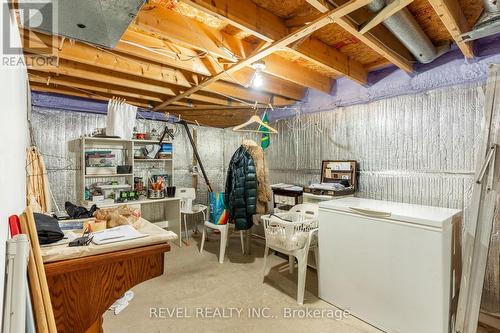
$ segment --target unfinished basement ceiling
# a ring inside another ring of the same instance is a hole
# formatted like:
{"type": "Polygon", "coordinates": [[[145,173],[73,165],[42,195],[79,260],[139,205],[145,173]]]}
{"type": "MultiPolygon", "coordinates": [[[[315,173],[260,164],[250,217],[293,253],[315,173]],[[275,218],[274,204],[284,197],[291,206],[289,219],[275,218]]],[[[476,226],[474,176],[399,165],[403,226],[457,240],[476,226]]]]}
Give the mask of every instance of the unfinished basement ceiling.
{"type": "MultiPolygon", "coordinates": [[[[217,81],[202,87],[198,85],[258,52],[264,46],[286,37],[347,0],[314,1],[310,0],[240,0],[148,0],[132,20],[133,8],[139,8],[143,0],[116,1],[102,0],[62,5],[72,14],[64,18],[63,24],[68,26],[63,35],[93,43],[95,47],[87,44],[64,42],[60,38],[59,65],[30,68],[31,90],[104,100],[114,96],[121,97],[140,107],[181,115],[186,119],[204,119],[209,126],[228,127],[243,121],[256,104],[262,111],[270,104],[276,107],[292,106],[305,97],[307,88],[331,94],[338,78],[343,77],[364,85],[368,85],[368,73],[390,66],[395,66],[410,74],[415,63],[433,60],[451,44],[456,43],[465,58],[474,57],[472,45],[463,42],[453,31],[453,24],[460,25],[461,33],[472,28],[484,9],[482,0],[426,0],[402,1],[406,6],[401,8],[436,52],[429,57],[419,57],[419,49],[409,50],[406,37],[382,21],[367,32],[361,32],[361,28],[381,11],[384,0],[378,0],[379,7],[371,10],[365,5],[333,23],[326,24],[310,34],[274,51],[262,58],[266,66],[263,73],[265,85],[257,89],[251,86],[255,70],[249,65],[229,74],[219,75],[217,81]],[[71,25],[84,17],[97,21],[84,29],[89,34],[84,36],[71,25]],[[440,9],[440,4],[455,2],[459,10],[456,17],[448,17],[440,9]],[[110,8],[115,8],[115,15],[108,15],[110,8]]],[[[35,39],[45,41],[47,36],[25,37],[25,41],[35,39]]],[[[32,50],[28,47],[24,50],[28,56],[32,50]]]]}
{"type": "MultiPolygon", "coordinates": [[[[31,28],[30,23],[35,23],[34,29],[50,33],[54,33],[62,36],[111,48],[115,46],[131,22],[146,0],[98,0],[76,1],[52,0],[56,14],[57,12],[56,20],[43,20],[39,26],[37,20],[28,20],[22,23],[31,28]]],[[[43,12],[43,18],[54,16],[50,13],[53,7],[45,6],[43,12]]],[[[20,1],[19,4],[20,9],[26,6],[31,7],[31,2],[20,1]]]]}

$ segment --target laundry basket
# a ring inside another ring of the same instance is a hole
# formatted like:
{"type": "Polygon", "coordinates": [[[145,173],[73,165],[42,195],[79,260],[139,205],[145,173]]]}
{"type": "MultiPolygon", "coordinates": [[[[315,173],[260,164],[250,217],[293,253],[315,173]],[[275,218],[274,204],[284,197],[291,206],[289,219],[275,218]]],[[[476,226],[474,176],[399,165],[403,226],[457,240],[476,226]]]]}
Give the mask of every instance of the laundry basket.
{"type": "Polygon", "coordinates": [[[315,217],[309,217],[301,213],[294,213],[289,212],[285,213],[280,213],[262,216],[262,221],[263,219],[266,241],[267,245],[272,248],[279,248],[291,251],[303,248],[305,246],[309,236],[310,231],[318,228],[318,219],[315,217]]]}

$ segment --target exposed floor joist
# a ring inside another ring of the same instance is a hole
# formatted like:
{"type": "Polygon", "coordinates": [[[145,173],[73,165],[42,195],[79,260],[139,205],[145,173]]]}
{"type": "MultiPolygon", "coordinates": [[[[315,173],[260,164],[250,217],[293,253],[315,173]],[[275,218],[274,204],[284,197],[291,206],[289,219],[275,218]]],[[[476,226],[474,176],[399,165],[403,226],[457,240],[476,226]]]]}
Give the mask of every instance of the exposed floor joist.
{"type": "MultiPolygon", "coordinates": [[[[412,66],[409,60],[408,60],[385,45],[378,39],[373,37],[370,33],[363,34],[359,32],[359,27],[347,18],[343,17],[336,20],[336,23],[352,35],[393,64],[408,73],[412,72],[412,66]]],[[[330,6],[325,2],[321,0],[306,0],[308,3],[322,13],[326,13],[330,10],[330,6]]]]}
{"type": "Polygon", "coordinates": [[[248,120],[251,116],[255,114],[255,111],[250,109],[238,109],[229,111],[225,110],[213,110],[209,112],[189,111],[191,110],[183,111],[175,111],[169,112],[169,114],[188,120],[188,121],[197,122],[201,125],[211,124],[213,126],[224,128],[231,127],[242,123],[248,120]]]}
{"type": "MultiPolygon", "coordinates": [[[[112,53],[98,49],[86,44],[76,42],[74,43],[65,43],[59,51],[58,55],[60,59],[69,60],[76,63],[94,66],[100,69],[104,69],[135,76],[139,79],[146,79],[155,80],[169,85],[189,88],[201,80],[194,75],[186,72],[162,66],[142,60],[140,61],[123,56],[118,56],[112,53]]],[[[233,97],[237,96],[238,100],[245,100],[252,103],[256,101],[259,103],[266,104],[272,102],[277,105],[290,105],[296,101],[259,92],[251,89],[246,89],[237,85],[225,82],[216,82],[204,91],[233,97]]],[[[49,39],[52,37],[38,33],[37,37],[43,42],[45,39],[49,39]]],[[[32,46],[37,42],[30,40],[32,46]]],[[[88,73],[90,79],[93,73],[88,73]]],[[[222,99],[227,103],[227,97],[222,99]]],[[[65,71],[65,76],[70,71],[65,71]]],[[[62,65],[67,65],[67,63],[62,63],[62,65]]]]}
{"type": "Polygon", "coordinates": [[[159,94],[153,94],[135,89],[111,85],[109,84],[105,85],[101,83],[68,76],[51,76],[50,73],[40,72],[31,70],[28,74],[29,80],[32,83],[37,83],[43,85],[56,85],[66,87],[69,89],[73,87],[75,91],[86,92],[104,93],[119,97],[122,97],[126,99],[130,98],[142,101],[147,105],[147,101],[154,102],[161,102],[163,96],[159,94]]]}
{"type": "MultiPolygon", "coordinates": [[[[258,60],[262,59],[280,49],[287,46],[296,41],[308,35],[343,16],[348,14],[353,11],[360,8],[370,2],[372,0],[353,0],[346,4],[324,14],[319,18],[310,24],[297,30],[291,34],[275,42],[269,46],[245,59],[240,61],[225,71],[229,74],[242,68],[248,66],[258,60]]],[[[155,107],[155,110],[159,110],[172,103],[178,101],[195,93],[211,83],[218,81],[218,80],[227,73],[220,73],[192,88],[160,104],[159,106],[155,107]]]]}
{"type": "MultiPolygon", "coordinates": [[[[195,20],[183,16],[170,10],[161,7],[157,7],[146,11],[141,11],[134,22],[133,25],[140,30],[155,34],[179,44],[199,50],[209,52],[213,57],[234,63],[246,58],[255,50],[256,45],[238,39],[233,36],[205,26],[195,20]]],[[[294,83],[300,84],[305,87],[310,87],[329,94],[333,86],[334,80],[315,71],[304,68],[290,61],[275,55],[265,58],[266,66],[265,72],[269,74],[294,83]],[[287,68],[294,68],[294,72],[287,73],[287,68]]],[[[223,67],[219,65],[218,72],[222,71],[223,67]]],[[[243,67],[239,67],[240,70],[250,65],[250,63],[243,67]]]]}
{"type": "MultiPolygon", "coordinates": [[[[158,63],[171,67],[184,70],[205,76],[210,76],[218,73],[213,69],[207,67],[207,57],[200,57],[200,52],[194,51],[188,48],[170,43],[150,35],[130,30],[127,30],[123,36],[121,41],[116,46],[115,50],[128,55],[158,63]],[[171,56],[162,55],[162,52],[169,54],[171,56]]],[[[291,82],[265,74],[265,84],[258,90],[260,91],[296,100],[301,100],[305,94],[305,88],[291,82]]],[[[229,77],[222,79],[222,81],[236,83],[245,86],[251,81],[253,74],[253,70],[247,68],[239,71],[233,74],[234,79],[229,77]]]]}
{"type": "Polygon", "coordinates": [[[464,42],[460,36],[463,33],[470,31],[470,27],[457,0],[429,0],[429,2],[440,18],[459,48],[466,58],[473,58],[474,56],[472,42],[464,42]]]}
{"type": "MultiPolygon", "coordinates": [[[[144,91],[167,96],[176,96],[180,93],[178,91],[166,86],[162,86],[150,81],[140,81],[133,75],[122,74],[103,69],[99,70],[90,66],[60,59],[59,66],[36,66],[32,69],[41,72],[50,73],[54,75],[62,75],[83,78],[104,84],[110,84],[144,91]]],[[[188,97],[190,100],[226,106],[241,103],[232,103],[225,98],[201,95],[202,94],[193,94],[188,97]]]]}
{"type": "Polygon", "coordinates": [[[395,0],[390,2],[369,21],[360,28],[359,33],[364,34],[390,17],[406,7],[415,0],[395,0]]]}
{"type": "MultiPolygon", "coordinates": [[[[225,0],[181,0],[194,7],[218,18],[249,33],[270,43],[280,39],[289,34],[289,30],[284,20],[267,10],[258,6],[250,0],[237,1],[225,0]]],[[[310,37],[293,45],[286,49],[318,65],[334,71],[339,75],[344,75],[357,82],[363,84],[367,82],[367,72],[360,63],[351,59],[332,47],[314,38],[310,37]]]]}
{"type": "MultiPolygon", "coordinates": [[[[53,93],[67,95],[76,97],[85,98],[102,101],[108,101],[114,97],[121,97],[118,95],[103,93],[93,93],[87,92],[83,90],[72,88],[64,87],[56,85],[48,84],[42,84],[35,82],[30,82],[30,87],[32,91],[53,93]]],[[[133,98],[127,97],[127,102],[136,106],[144,108],[148,108],[150,105],[141,100],[138,100],[133,98]]]]}

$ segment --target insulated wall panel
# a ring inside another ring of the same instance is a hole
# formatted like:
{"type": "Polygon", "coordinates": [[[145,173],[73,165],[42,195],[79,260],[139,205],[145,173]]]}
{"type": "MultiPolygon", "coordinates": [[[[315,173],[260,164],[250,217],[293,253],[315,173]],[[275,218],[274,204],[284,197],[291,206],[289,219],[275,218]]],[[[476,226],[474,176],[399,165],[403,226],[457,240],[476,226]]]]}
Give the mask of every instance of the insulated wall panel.
{"type": "MultiPolygon", "coordinates": [[[[475,165],[475,149],[479,139],[484,100],[484,86],[479,83],[436,90],[416,95],[401,96],[360,105],[336,108],[326,112],[306,114],[297,117],[280,120],[272,124],[280,133],[271,136],[271,143],[266,154],[272,184],[280,182],[304,185],[319,181],[321,160],[351,159],[358,160],[360,166],[359,189],[357,196],[376,199],[463,209],[467,212],[470,199],[475,165]]],[[[497,218],[493,236],[483,298],[483,310],[498,313],[500,307],[499,274],[500,270],[498,253],[499,243],[500,218],[497,218]]],[[[225,157],[227,165],[232,154],[244,138],[260,139],[259,135],[246,133],[242,135],[227,129],[225,157]]]]}
{"type": "MultiPolygon", "coordinates": [[[[398,97],[366,104],[340,108],[328,112],[316,113],[278,121],[273,124],[280,132],[276,135],[271,135],[271,144],[266,154],[272,182],[288,182],[304,185],[319,181],[320,160],[333,159],[354,159],[360,163],[359,196],[456,208],[464,208],[469,197],[474,170],[474,148],[478,141],[483,103],[483,88],[480,84],[441,89],[422,94],[398,97]]],[[[241,136],[227,129],[226,161],[242,140],[241,136]]],[[[259,140],[259,135],[245,134],[245,136],[259,140]]]]}
{"type": "MultiPolygon", "coordinates": [[[[271,145],[265,153],[272,183],[283,182],[304,185],[319,181],[321,159],[354,159],[360,163],[359,196],[390,201],[396,201],[463,209],[467,210],[470,198],[475,164],[475,148],[478,142],[484,97],[484,87],[480,84],[467,85],[440,89],[417,95],[401,96],[360,105],[338,108],[329,111],[280,120],[272,124],[279,130],[279,134],[271,136],[271,145]]],[[[78,168],[75,155],[68,150],[68,141],[104,126],[106,116],[35,108],[33,119],[34,138],[45,158],[53,191],[59,206],[65,201],[76,199],[75,178],[78,168]]],[[[245,138],[260,142],[260,135],[210,128],[198,127],[198,145],[200,154],[214,189],[219,191],[224,189],[225,176],[231,156],[245,138]]],[[[188,170],[192,160],[192,150],[183,129],[178,126],[174,146],[175,185],[190,187],[192,178],[188,170]]],[[[491,312],[497,312],[500,307],[498,252],[490,256],[482,308],[491,312]]],[[[160,122],[140,120],[137,124],[139,131],[162,127],[160,122]]],[[[500,217],[496,222],[492,245],[493,253],[499,248],[500,217]]],[[[200,203],[206,202],[206,187],[200,173],[198,198],[200,203]]]]}
{"type": "MultiPolygon", "coordinates": [[[[62,210],[66,201],[75,202],[77,197],[76,186],[76,179],[81,167],[78,162],[77,153],[70,151],[69,142],[83,135],[92,133],[96,128],[102,128],[106,126],[106,116],[95,114],[33,107],[32,121],[33,140],[43,154],[52,190],[56,202],[62,210]]],[[[223,130],[203,127],[198,127],[198,145],[201,157],[215,191],[223,188],[223,130]]],[[[181,187],[192,187],[192,178],[189,170],[192,162],[192,149],[183,128],[175,125],[174,154],[174,185],[181,187]]],[[[136,124],[139,131],[149,131],[156,128],[161,133],[165,122],[138,119],[136,124]]],[[[200,174],[198,183],[199,185],[198,202],[207,203],[207,188],[200,174]]],[[[135,163],[138,171],[145,168],[145,163],[135,163]]],[[[152,219],[156,216],[161,214],[160,210],[154,216],[148,216],[152,219]]]]}

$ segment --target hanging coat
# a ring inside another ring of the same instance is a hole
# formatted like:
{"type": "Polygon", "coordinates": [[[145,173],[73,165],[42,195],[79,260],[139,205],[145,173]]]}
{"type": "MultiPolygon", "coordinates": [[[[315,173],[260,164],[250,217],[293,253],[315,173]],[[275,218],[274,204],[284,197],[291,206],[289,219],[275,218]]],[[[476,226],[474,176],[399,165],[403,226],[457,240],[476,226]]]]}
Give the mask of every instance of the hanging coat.
{"type": "Polygon", "coordinates": [[[252,216],[256,213],[257,193],[257,185],[256,170],[254,162],[250,154],[244,147],[240,147],[233,155],[230,162],[226,178],[225,197],[225,203],[229,213],[230,220],[234,221],[237,230],[247,230],[251,228],[253,224],[252,216]]]}
{"type": "Polygon", "coordinates": [[[256,214],[260,214],[260,215],[268,213],[268,204],[272,199],[272,191],[269,182],[268,170],[266,164],[264,153],[262,148],[250,140],[244,140],[242,145],[248,152],[251,156],[254,162],[256,170],[257,180],[257,193],[256,214]]]}

